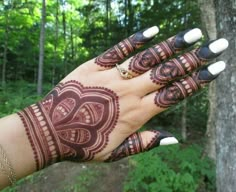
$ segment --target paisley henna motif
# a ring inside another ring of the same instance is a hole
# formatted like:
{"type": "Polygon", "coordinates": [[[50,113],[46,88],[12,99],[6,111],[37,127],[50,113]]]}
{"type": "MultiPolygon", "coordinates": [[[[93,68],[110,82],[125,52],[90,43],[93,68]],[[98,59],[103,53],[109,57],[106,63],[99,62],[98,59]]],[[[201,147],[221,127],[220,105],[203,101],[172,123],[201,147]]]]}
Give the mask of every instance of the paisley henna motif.
{"type": "Polygon", "coordinates": [[[71,82],[62,83],[57,86],[40,102],[29,107],[18,113],[22,120],[25,126],[27,134],[33,149],[36,163],[38,170],[48,165],[62,160],[83,161],[92,160],[97,153],[102,151],[107,145],[109,135],[116,125],[119,114],[118,96],[112,91],[108,89],[99,87],[85,87],[81,84],[75,81],[69,81],[71,82]]]}
{"type": "Polygon", "coordinates": [[[196,69],[204,63],[202,60],[200,60],[196,54],[196,51],[192,51],[192,52],[187,53],[180,56],[176,58],[162,64],[156,67],[151,70],[150,78],[152,81],[152,82],[160,85],[164,85],[173,80],[179,77],[183,76],[192,71],[195,69],[196,69]]]}
{"type": "Polygon", "coordinates": [[[177,82],[175,82],[169,86],[165,87],[164,87],[158,91],[155,97],[154,101],[157,106],[163,108],[167,108],[171,106],[176,104],[185,98],[189,96],[190,96],[201,88],[206,85],[215,78],[216,78],[216,76],[211,75],[207,69],[208,68],[206,68],[194,73],[190,76],[177,82]]]}
{"type": "Polygon", "coordinates": [[[103,67],[108,67],[106,68],[114,67],[117,63],[121,61],[132,52],[143,45],[144,44],[154,38],[148,38],[143,35],[143,31],[138,32],[126,39],[122,41],[99,56],[95,59],[95,63],[103,67]]]}

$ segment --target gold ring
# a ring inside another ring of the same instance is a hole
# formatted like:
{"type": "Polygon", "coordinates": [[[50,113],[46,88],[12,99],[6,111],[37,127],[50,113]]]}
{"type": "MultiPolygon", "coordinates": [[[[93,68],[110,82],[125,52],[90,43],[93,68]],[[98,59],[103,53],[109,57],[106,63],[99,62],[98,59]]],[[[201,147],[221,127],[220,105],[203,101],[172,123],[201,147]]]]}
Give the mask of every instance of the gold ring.
{"type": "Polygon", "coordinates": [[[119,72],[121,77],[125,79],[129,79],[133,78],[132,74],[131,74],[125,69],[121,67],[117,64],[116,63],[116,67],[119,72]]]}

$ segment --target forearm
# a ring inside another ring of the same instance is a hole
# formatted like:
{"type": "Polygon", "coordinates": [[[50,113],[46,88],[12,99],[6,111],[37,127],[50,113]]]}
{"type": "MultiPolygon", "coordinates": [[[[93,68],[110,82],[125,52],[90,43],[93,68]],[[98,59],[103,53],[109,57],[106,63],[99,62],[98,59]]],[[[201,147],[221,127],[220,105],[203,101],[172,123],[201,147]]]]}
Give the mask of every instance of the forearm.
{"type": "MultiPolygon", "coordinates": [[[[19,179],[24,177],[36,171],[35,161],[34,158],[33,151],[30,144],[26,133],[25,128],[20,118],[17,114],[13,114],[8,116],[1,119],[0,120],[0,144],[4,150],[6,154],[8,160],[11,164],[13,168],[16,175],[16,179],[19,179]]],[[[0,174],[0,189],[4,188],[10,184],[10,182],[7,176],[2,174],[0,174]]],[[[0,158],[2,159],[2,154],[0,154],[0,158]]]]}

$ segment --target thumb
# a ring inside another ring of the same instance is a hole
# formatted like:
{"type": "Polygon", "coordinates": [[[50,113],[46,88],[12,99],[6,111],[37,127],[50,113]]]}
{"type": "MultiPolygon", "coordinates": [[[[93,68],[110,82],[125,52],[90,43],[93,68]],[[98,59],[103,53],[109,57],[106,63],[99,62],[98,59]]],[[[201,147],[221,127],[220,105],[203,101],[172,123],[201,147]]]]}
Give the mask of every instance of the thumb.
{"type": "Polygon", "coordinates": [[[112,151],[110,155],[105,161],[106,162],[110,162],[119,160],[125,157],[137,154],[142,152],[151,150],[152,148],[157,147],[161,145],[169,145],[178,143],[178,141],[173,135],[168,132],[161,130],[147,130],[149,131],[137,132],[131,135],[122,142],[117,148],[112,151]]]}

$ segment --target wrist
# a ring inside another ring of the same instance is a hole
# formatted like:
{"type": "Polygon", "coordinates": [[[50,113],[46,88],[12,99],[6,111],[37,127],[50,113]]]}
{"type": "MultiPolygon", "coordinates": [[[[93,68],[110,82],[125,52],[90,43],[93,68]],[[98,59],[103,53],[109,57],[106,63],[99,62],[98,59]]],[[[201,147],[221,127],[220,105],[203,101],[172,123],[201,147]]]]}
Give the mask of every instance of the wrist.
{"type": "Polygon", "coordinates": [[[39,170],[54,163],[61,161],[63,155],[60,148],[57,135],[54,129],[53,130],[53,125],[50,119],[41,103],[40,102],[30,106],[19,112],[18,113],[19,117],[20,117],[22,122],[24,125],[32,150],[33,150],[34,158],[36,165],[36,169],[39,170]]]}
{"type": "MultiPolygon", "coordinates": [[[[31,147],[26,134],[25,129],[18,115],[14,114],[13,114],[0,119],[0,126],[1,124],[0,133],[0,143],[5,152],[6,156],[6,157],[10,163],[15,173],[16,177],[16,179],[19,179],[32,173],[36,170],[35,163],[31,147]]],[[[0,174],[0,189],[9,184],[9,182],[8,178],[4,175],[0,174]]]]}

